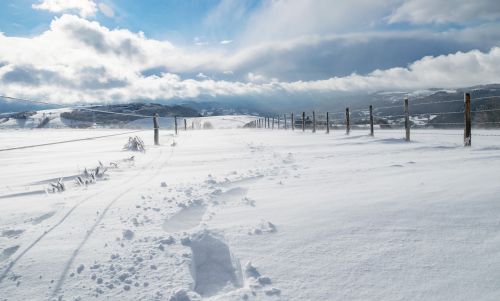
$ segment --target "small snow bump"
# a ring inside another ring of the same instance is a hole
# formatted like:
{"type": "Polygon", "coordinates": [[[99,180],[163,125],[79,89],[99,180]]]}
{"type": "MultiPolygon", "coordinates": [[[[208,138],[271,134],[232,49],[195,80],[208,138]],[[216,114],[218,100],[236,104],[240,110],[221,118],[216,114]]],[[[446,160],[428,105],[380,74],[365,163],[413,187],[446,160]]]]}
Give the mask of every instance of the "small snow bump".
{"type": "Polygon", "coordinates": [[[123,237],[124,239],[131,240],[134,236],[134,232],[128,229],[126,230],[124,230],[123,233],[123,237]]]}

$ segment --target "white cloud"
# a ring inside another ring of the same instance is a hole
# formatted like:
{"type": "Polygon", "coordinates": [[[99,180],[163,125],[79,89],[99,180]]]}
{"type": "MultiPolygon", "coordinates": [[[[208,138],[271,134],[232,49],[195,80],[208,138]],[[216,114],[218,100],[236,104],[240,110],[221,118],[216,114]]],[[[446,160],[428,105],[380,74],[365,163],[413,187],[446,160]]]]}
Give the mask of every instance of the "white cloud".
{"type": "Polygon", "coordinates": [[[224,40],[220,41],[221,46],[222,45],[226,45],[229,44],[233,42],[232,40],[224,40]]]}
{"type": "Polygon", "coordinates": [[[266,79],[263,75],[252,73],[254,72],[249,72],[247,75],[248,80],[251,82],[258,83],[262,83],[266,81],[266,79]]]}
{"type": "MultiPolygon", "coordinates": [[[[405,67],[389,68],[362,74],[352,74],[347,76],[327,77],[323,80],[309,80],[279,81],[268,75],[252,68],[257,60],[273,52],[275,56],[282,56],[284,52],[302,45],[318,45],[324,38],[304,38],[285,43],[265,43],[250,49],[231,52],[218,50],[190,51],[177,47],[166,41],[149,39],[142,34],[120,29],[111,30],[98,24],[72,15],[64,15],[53,21],[49,30],[37,36],[20,38],[0,35],[0,90],[7,95],[67,103],[107,101],[126,101],[145,99],[194,98],[209,96],[266,96],[273,97],[288,94],[333,93],[339,91],[367,92],[381,90],[410,90],[434,87],[449,88],[500,82],[500,48],[495,47],[485,53],[477,50],[419,59],[405,67]],[[220,72],[228,80],[215,80],[204,75],[220,72]],[[200,74],[193,79],[187,78],[181,74],[200,74]],[[238,73],[243,73],[243,77],[238,77],[238,73]]],[[[364,35],[355,35],[347,40],[352,43],[355,39],[362,41],[368,39],[364,35]]],[[[340,42],[330,36],[334,43],[340,42]]],[[[306,48],[305,54],[312,53],[306,48]]]]}
{"type": "Polygon", "coordinates": [[[210,79],[210,77],[201,72],[197,74],[196,77],[202,80],[210,79]]]}
{"type": "Polygon", "coordinates": [[[348,1],[342,0],[276,0],[274,1],[264,1],[260,8],[253,12],[249,18],[242,38],[249,44],[261,41],[280,41],[310,35],[336,34],[361,31],[370,29],[390,12],[393,4],[399,0],[352,0],[348,1]]]}
{"type": "Polygon", "coordinates": [[[418,24],[435,23],[439,24],[450,23],[467,24],[477,22],[478,20],[489,21],[500,20],[500,1],[496,0],[476,0],[472,1],[454,0],[407,0],[394,10],[387,20],[391,23],[401,22],[418,24]]]}
{"type": "Polygon", "coordinates": [[[97,7],[96,3],[92,0],[40,0],[39,3],[33,4],[32,8],[39,10],[46,10],[55,13],[62,13],[72,11],[77,11],[80,16],[85,17],[93,16],[97,11],[97,7]]]}
{"type": "Polygon", "coordinates": [[[98,5],[100,11],[105,15],[110,18],[114,17],[115,13],[112,7],[106,4],[107,3],[100,2],[98,5]]]}

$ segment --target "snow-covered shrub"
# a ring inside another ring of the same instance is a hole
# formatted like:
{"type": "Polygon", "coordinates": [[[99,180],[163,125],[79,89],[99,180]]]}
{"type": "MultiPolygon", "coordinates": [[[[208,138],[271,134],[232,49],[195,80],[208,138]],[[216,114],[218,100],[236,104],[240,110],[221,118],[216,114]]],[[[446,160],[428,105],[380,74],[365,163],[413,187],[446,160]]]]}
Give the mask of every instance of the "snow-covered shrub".
{"type": "Polygon", "coordinates": [[[135,151],[144,152],[146,151],[144,142],[137,136],[133,137],[129,137],[128,142],[125,144],[124,149],[124,150],[135,151]]]}
{"type": "Polygon", "coordinates": [[[100,160],[99,162],[99,166],[98,166],[93,170],[89,172],[86,167],[82,174],[76,178],[76,184],[80,186],[87,186],[87,185],[96,183],[97,180],[106,178],[105,177],[105,172],[109,169],[105,167],[104,166],[100,160]]]}
{"type": "Polygon", "coordinates": [[[49,191],[53,193],[58,192],[62,192],[66,190],[66,188],[63,182],[62,183],[62,178],[60,178],[57,183],[50,183],[50,187],[49,191]]]}

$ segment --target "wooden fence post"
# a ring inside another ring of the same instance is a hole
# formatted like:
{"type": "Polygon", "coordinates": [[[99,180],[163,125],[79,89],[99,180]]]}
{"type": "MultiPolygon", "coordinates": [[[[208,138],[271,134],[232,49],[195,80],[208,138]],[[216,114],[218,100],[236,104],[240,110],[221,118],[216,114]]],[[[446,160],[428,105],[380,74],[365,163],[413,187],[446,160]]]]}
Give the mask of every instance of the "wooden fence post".
{"type": "Polygon", "coordinates": [[[267,118],[268,124],[268,129],[270,126],[270,117],[267,118]]]}
{"type": "Polygon", "coordinates": [[[293,132],[295,128],[295,126],[294,113],[291,113],[291,128],[293,132]]]}
{"type": "Polygon", "coordinates": [[[153,118],[154,132],[154,141],[155,145],[159,145],[159,132],[158,113],[156,113],[153,118]]]}
{"type": "Polygon", "coordinates": [[[178,133],[177,117],[178,116],[174,116],[174,120],[175,130],[175,135],[179,134],[178,133]]]}
{"type": "Polygon", "coordinates": [[[410,140],[410,126],[409,111],[409,107],[408,98],[405,98],[404,100],[404,104],[405,122],[405,141],[409,142],[410,140]]]}
{"type": "Polygon", "coordinates": [[[287,123],[286,114],[283,115],[284,119],[284,129],[287,130],[287,123]]]}
{"type": "Polygon", "coordinates": [[[329,134],[330,132],[330,125],[329,116],[329,112],[326,112],[326,133],[329,134]]]}
{"type": "Polygon", "coordinates": [[[272,120],[272,129],[274,130],[275,117],[273,115],[272,120]]]}
{"type": "Polygon", "coordinates": [[[346,131],[346,135],[349,135],[350,133],[350,118],[349,109],[347,106],[345,114],[346,131]]]}
{"type": "Polygon", "coordinates": [[[304,133],[305,129],[305,112],[303,112],[302,115],[302,130],[304,133]]]}
{"type": "Polygon", "coordinates": [[[469,147],[471,146],[471,106],[470,93],[465,93],[464,96],[464,115],[465,119],[464,138],[464,146],[469,147]]]}
{"type": "Polygon", "coordinates": [[[184,130],[187,131],[187,121],[188,120],[184,119],[184,130]]]}
{"type": "Polygon", "coordinates": [[[194,121],[192,121],[192,125],[191,126],[192,130],[194,130],[194,121]]]}
{"type": "Polygon", "coordinates": [[[316,124],[315,111],[311,112],[313,113],[313,128],[312,132],[315,133],[316,131],[316,124]]]}
{"type": "Polygon", "coordinates": [[[370,122],[370,136],[374,136],[374,132],[373,115],[373,106],[371,105],[369,106],[370,122]]]}
{"type": "Polygon", "coordinates": [[[278,115],[277,118],[277,128],[280,129],[280,115],[278,115]]]}

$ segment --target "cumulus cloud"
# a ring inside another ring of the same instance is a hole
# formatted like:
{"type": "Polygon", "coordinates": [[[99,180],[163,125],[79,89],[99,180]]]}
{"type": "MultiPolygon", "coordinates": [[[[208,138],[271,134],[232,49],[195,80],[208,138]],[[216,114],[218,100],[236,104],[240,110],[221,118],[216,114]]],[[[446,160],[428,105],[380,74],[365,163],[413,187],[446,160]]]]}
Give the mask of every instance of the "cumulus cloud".
{"type": "Polygon", "coordinates": [[[438,1],[432,0],[408,0],[403,3],[389,16],[388,21],[391,23],[401,22],[419,24],[435,23],[440,24],[448,23],[467,24],[475,22],[479,20],[488,21],[500,20],[500,2],[497,0],[477,0],[473,1],[453,0],[442,0],[438,1]]]}
{"type": "Polygon", "coordinates": [[[273,1],[266,1],[254,12],[250,15],[244,31],[241,38],[249,44],[262,41],[281,41],[302,36],[354,32],[367,30],[371,29],[388,14],[397,0],[352,0],[348,1],[342,0],[277,0],[273,1]]]}
{"type": "Polygon", "coordinates": [[[46,10],[55,13],[61,13],[73,11],[77,11],[80,16],[85,17],[93,16],[97,11],[97,7],[96,3],[92,0],[41,0],[37,3],[32,5],[33,8],[39,10],[46,10]]]}
{"type": "Polygon", "coordinates": [[[100,2],[98,5],[100,11],[105,15],[110,18],[114,17],[115,13],[112,7],[106,4],[107,3],[100,2]]]}
{"type": "Polygon", "coordinates": [[[184,98],[193,99],[211,97],[241,97],[256,96],[273,98],[289,94],[310,96],[341,91],[354,92],[368,92],[380,90],[409,90],[433,87],[450,88],[500,82],[500,48],[494,47],[487,51],[471,50],[444,55],[432,55],[417,59],[409,65],[401,67],[389,67],[337,76],[325,75],[322,79],[290,80],[279,76],[269,75],[271,68],[279,68],[288,71],[286,64],[298,63],[303,71],[310,61],[299,61],[315,45],[324,45],[320,49],[330,49],[336,44],[360,43],[359,50],[367,47],[364,43],[383,38],[385,34],[312,37],[297,38],[285,43],[265,43],[233,52],[217,49],[202,51],[192,51],[176,47],[172,43],[148,38],[142,33],[136,33],[122,29],[109,29],[94,21],[90,21],[71,15],[63,15],[52,22],[49,30],[35,37],[9,37],[0,33],[0,90],[7,95],[47,100],[62,103],[87,102],[121,102],[137,100],[164,100],[184,98]],[[281,62],[277,58],[291,53],[294,55],[281,62]],[[276,58],[280,66],[271,64],[276,58]],[[270,61],[263,60],[272,53],[270,61]],[[268,69],[261,67],[270,64],[268,69]]]}

